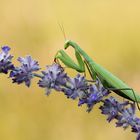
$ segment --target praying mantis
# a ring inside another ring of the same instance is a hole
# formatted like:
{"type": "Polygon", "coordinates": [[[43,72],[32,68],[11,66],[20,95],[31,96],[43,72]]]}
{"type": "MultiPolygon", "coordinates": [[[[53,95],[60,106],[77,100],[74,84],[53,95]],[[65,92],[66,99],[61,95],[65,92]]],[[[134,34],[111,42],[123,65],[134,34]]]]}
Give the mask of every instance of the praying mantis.
{"type": "Polygon", "coordinates": [[[129,100],[137,103],[137,106],[140,111],[140,106],[139,108],[138,103],[140,103],[140,95],[125,83],[116,76],[100,65],[96,63],[93,59],[88,56],[84,50],[82,50],[80,46],[76,43],[70,40],[67,40],[64,45],[64,49],[66,49],[70,46],[74,48],[75,52],[75,56],[77,60],[77,64],[73,61],[71,57],[63,50],[59,50],[56,55],[55,58],[56,60],[60,60],[62,63],[68,67],[73,69],[81,73],[85,72],[85,66],[88,69],[92,79],[94,81],[97,79],[95,78],[99,78],[99,79],[104,87],[110,91],[112,91],[119,95],[120,96],[129,100]]]}

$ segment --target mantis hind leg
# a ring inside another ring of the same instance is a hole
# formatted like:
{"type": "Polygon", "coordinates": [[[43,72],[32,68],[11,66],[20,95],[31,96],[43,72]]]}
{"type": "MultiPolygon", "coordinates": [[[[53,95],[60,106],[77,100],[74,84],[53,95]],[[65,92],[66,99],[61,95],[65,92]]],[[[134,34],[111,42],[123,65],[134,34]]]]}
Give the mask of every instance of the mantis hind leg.
{"type": "Polygon", "coordinates": [[[109,90],[114,91],[127,90],[131,90],[134,96],[135,100],[137,106],[139,111],[140,111],[140,108],[134,91],[132,88],[117,88],[119,89],[115,88],[106,88],[109,90]]]}

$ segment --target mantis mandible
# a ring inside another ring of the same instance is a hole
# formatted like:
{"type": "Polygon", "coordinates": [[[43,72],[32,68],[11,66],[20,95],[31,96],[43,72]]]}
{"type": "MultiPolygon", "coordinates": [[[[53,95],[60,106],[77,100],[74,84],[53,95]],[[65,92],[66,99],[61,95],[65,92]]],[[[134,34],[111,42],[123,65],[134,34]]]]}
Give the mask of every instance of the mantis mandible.
{"type": "Polygon", "coordinates": [[[120,96],[127,99],[137,103],[138,109],[140,110],[138,103],[140,103],[140,95],[125,83],[116,76],[114,75],[110,72],[100,65],[98,64],[85,53],[78,44],[70,40],[68,40],[65,42],[64,49],[66,49],[70,46],[74,48],[75,52],[75,54],[78,64],[77,64],[66,54],[64,50],[59,50],[56,55],[55,58],[57,61],[58,59],[60,60],[68,67],[74,69],[80,73],[85,72],[85,67],[86,65],[88,69],[93,80],[96,80],[97,76],[98,77],[105,88],[116,93],[120,96]]]}

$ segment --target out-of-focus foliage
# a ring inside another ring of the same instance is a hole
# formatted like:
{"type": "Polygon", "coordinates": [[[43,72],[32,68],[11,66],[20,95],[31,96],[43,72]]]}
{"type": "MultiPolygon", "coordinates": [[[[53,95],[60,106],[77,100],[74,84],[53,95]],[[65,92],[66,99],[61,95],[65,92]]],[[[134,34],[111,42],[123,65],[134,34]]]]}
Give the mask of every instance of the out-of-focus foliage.
{"type": "MultiPolygon", "coordinates": [[[[140,57],[140,7],[139,9],[140,1],[138,0],[119,0],[115,1],[111,0],[91,0],[87,1],[81,0],[73,0],[69,1],[63,0],[10,0],[0,0],[0,45],[8,45],[12,48],[12,52],[14,56],[14,62],[18,65],[16,60],[18,56],[23,56],[30,54],[34,59],[38,60],[43,71],[46,64],[51,64],[56,51],[63,48],[64,40],[57,22],[63,22],[67,38],[75,41],[80,44],[83,49],[95,60],[125,81],[134,88],[140,92],[140,71],[140,67],[139,63],[140,57]]],[[[46,97],[43,90],[36,85],[37,80],[34,81],[29,89],[23,85],[12,84],[11,80],[6,78],[9,76],[0,74],[0,93],[0,139],[5,140],[42,140],[46,139],[51,140],[92,140],[90,139],[99,140],[119,140],[117,139],[124,140],[125,139],[130,140],[135,139],[135,135],[128,130],[126,132],[119,128],[115,128],[114,123],[108,124],[97,108],[89,114],[85,112],[85,107],[77,107],[77,102],[66,99],[61,93],[55,93],[50,95],[50,97],[46,97]]],[[[75,74],[70,70],[66,70],[73,75],[75,74]]],[[[73,56],[72,52],[69,48],[69,53],[73,56]]]]}

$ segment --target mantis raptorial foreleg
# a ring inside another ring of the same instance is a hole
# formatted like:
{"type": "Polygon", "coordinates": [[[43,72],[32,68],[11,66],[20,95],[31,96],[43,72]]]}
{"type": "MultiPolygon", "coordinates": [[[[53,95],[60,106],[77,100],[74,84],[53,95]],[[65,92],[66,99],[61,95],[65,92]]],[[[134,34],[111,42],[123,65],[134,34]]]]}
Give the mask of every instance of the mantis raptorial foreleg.
{"type": "Polygon", "coordinates": [[[85,73],[85,66],[86,66],[90,75],[93,80],[91,81],[95,81],[96,79],[96,74],[91,71],[89,66],[88,65],[87,61],[82,59],[82,58],[78,51],[76,49],[75,52],[76,59],[78,64],[77,64],[70,58],[71,57],[64,52],[66,51],[60,50],[59,50],[56,55],[55,58],[55,62],[56,60],[58,64],[60,62],[57,60],[61,60],[68,68],[76,69],[75,70],[81,73],[85,73]]]}
{"type": "Polygon", "coordinates": [[[75,55],[77,60],[77,64],[69,57],[70,56],[66,54],[63,50],[59,50],[56,55],[55,58],[57,60],[61,60],[67,67],[77,70],[77,71],[82,73],[85,72],[85,65],[83,60],[82,59],[82,58],[79,53],[75,50],[75,55]]]}

